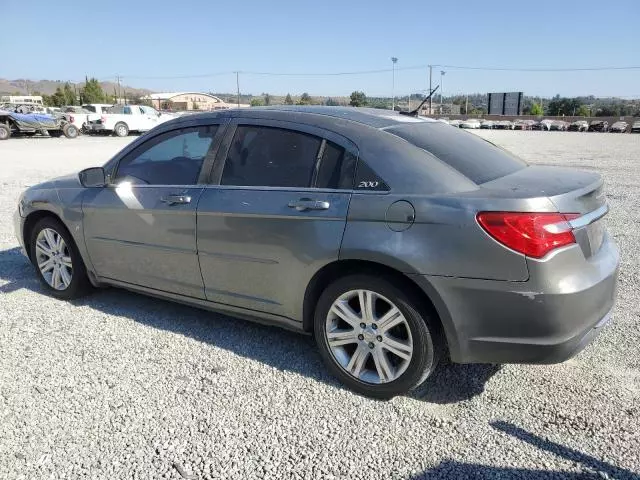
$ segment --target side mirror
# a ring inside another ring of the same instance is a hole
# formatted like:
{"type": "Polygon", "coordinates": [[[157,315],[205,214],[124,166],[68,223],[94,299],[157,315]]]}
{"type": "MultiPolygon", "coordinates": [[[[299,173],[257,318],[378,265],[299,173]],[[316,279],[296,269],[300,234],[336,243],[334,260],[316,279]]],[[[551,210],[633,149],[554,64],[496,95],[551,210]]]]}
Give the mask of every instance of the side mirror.
{"type": "Polygon", "coordinates": [[[82,186],[89,188],[94,187],[102,187],[106,185],[106,177],[105,173],[104,168],[100,167],[93,167],[82,170],[79,174],[79,180],[82,186]]]}

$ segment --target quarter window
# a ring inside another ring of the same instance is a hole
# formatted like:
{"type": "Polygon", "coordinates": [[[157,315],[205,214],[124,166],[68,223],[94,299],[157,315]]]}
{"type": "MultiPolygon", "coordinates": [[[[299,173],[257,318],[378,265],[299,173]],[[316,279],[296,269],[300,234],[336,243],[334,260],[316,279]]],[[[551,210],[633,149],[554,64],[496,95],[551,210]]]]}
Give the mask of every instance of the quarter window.
{"type": "Polygon", "coordinates": [[[316,136],[280,128],[246,125],[239,125],[236,130],[225,164],[221,181],[221,185],[280,187],[310,187],[319,151],[322,140],[316,136]]]}
{"type": "Polygon", "coordinates": [[[212,146],[213,140],[218,126],[208,126],[187,128],[166,133],[155,137],[146,142],[120,162],[115,179],[115,183],[126,181],[136,184],[165,185],[187,185],[196,184],[204,160],[212,146]]]}
{"type": "Polygon", "coordinates": [[[341,189],[352,189],[356,160],[355,156],[333,142],[327,141],[324,150],[316,182],[316,187],[320,188],[341,189]]]}

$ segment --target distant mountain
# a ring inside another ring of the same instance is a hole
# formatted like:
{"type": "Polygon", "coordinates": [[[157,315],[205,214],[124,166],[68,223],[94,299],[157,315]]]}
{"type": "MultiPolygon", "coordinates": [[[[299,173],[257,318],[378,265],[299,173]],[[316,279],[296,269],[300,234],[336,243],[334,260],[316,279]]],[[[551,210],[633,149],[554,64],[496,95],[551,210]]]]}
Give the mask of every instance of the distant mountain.
{"type": "MultiPolygon", "coordinates": [[[[34,94],[41,94],[52,95],[58,87],[63,87],[66,82],[58,80],[39,80],[37,81],[25,79],[8,80],[0,78],[0,94],[8,95],[15,94],[21,95],[34,94]]],[[[143,96],[153,92],[152,90],[121,85],[120,90],[124,96],[125,91],[127,96],[143,96]]],[[[117,87],[117,83],[108,81],[106,82],[100,82],[102,88],[105,93],[112,94],[117,87]]],[[[75,85],[79,90],[84,86],[84,82],[77,83],[69,82],[73,88],[75,85]]]]}

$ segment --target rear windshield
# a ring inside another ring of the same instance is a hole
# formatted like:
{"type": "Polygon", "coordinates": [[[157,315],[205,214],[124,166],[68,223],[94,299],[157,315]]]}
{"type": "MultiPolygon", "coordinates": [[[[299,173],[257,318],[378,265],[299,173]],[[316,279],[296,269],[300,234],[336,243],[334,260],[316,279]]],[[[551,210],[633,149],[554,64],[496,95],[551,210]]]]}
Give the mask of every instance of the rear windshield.
{"type": "Polygon", "coordinates": [[[481,184],[513,173],[527,166],[524,161],[474,134],[466,132],[440,122],[428,122],[417,124],[406,124],[384,130],[402,138],[416,146],[429,152],[477,184],[481,184]]]}

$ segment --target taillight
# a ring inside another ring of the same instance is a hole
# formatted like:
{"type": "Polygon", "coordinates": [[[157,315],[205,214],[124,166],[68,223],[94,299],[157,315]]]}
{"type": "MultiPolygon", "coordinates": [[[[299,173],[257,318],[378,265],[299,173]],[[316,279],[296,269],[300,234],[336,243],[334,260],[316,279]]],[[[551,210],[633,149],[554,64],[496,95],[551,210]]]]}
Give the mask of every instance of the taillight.
{"type": "Polygon", "coordinates": [[[105,116],[101,116],[100,121],[102,122],[100,123],[104,123],[106,122],[106,118],[105,116]]]}
{"type": "Polygon", "coordinates": [[[70,123],[74,123],[75,120],[73,116],[71,114],[69,117],[69,121],[70,123]]]}
{"type": "Polygon", "coordinates": [[[491,237],[508,247],[525,255],[535,258],[541,258],[554,249],[575,243],[576,242],[570,222],[581,214],[506,212],[479,212],[476,217],[478,222],[491,237]]]}

